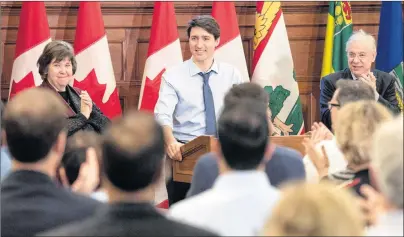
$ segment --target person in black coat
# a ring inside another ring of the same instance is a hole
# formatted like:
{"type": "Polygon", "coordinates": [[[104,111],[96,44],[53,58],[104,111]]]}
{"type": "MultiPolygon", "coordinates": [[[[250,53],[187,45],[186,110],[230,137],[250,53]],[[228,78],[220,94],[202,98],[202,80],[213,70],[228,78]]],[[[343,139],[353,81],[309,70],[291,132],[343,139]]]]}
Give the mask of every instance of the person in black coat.
{"type": "Polygon", "coordinates": [[[1,182],[1,236],[32,236],[39,232],[43,231],[74,221],[81,220],[93,213],[101,204],[87,197],[76,194],[57,185],[55,181],[55,173],[63,155],[66,138],[65,126],[67,122],[65,118],[65,107],[60,99],[52,92],[46,89],[38,87],[24,90],[16,95],[7,105],[5,110],[3,127],[5,134],[5,139],[12,157],[12,172],[1,182]]]}
{"type": "Polygon", "coordinates": [[[103,186],[109,198],[109,204],[100,210],[93,216],[84,221],[76,222],[39,234],[39,236],[179,236],[215,236],[213,233],[168,219],[153,206],[155,188],[163,172],[163,165],[165,151],[164,147],[163,130],[150,113],[138,111],[127,112],[123,117],[116,119],[103,135],[102,149],[103,171],[103,186]]]}
{"type": "Polygon", "coordinates": [[[396,90],[395,86],[396,80],[391,74],[377,70],[372,70],[371,66],[376,57],[376,45],[374,37],[361,30],[355,33],[348,39],[346,49],[349,67],[341,71],[330,74],[321,79],[320,84],[320,104],[321,120],[331,131],[332,125],[329,106],[328,104],[332,97],[336,89],[336,82],[341,79],[348,80],[359,80],[367,84],[373,88],[376,94],[376,100],[390,109],[394,113],[399,113],[400,111],[396,95],[396,90]]]}
{"type": "Polygon", "coordinates": [[[65,103],[66,109],[66,117],[68,121],[67,127],[69,136],[80,130],[94,131],[100,133],[103,131],[109,122],[109,120],[93,102],[88,93],[77,88],[69,85],[77,68],[77,63],[75,58],[73,49],[69,43],[62,41],[52,41],[46,45],[42,53],[37,62],[40,74],[44,82],[39,86],[50,89],[56,93],[65,103]]]}

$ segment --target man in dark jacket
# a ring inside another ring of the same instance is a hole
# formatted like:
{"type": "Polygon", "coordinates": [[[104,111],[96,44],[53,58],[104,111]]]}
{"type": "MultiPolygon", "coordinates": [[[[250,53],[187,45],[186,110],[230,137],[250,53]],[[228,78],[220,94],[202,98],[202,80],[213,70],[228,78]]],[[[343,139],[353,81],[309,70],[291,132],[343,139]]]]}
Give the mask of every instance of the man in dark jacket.
{"type": "Polygon", "coordinates": [[[360,31],[353,33],[347,42],[346,47],[349,68],[328,75],[321,79],[320,86],[321,93],[320,98],[321,121],[331,130],[332,126],[329,103],[336,89],[336,82],[341,79],[348,80],[359,80],[367,84],[372,87],[376,94],[375,99],[390,109],[392,112],[397,113],[400,111],[396,95],[395,83],[396,81],[394,77],[388,73],[377,70],[371,70],[371,66],[376,57],[376,45],[374,37],[361,30],[360,31]]]}
{"type": "Polygon", "coordinates": [[[31,88],[17,94],[7,105],[4,116],[4,123],[5,139],[12,157],[12,172],[1,182],[1,236],[32,236],[39,232],[74,221],[81,220],[93,213],[101,204],[87,197],[75,194],[57,185],[55,181],[55,173],[59,165],[65,148],[66,136],[65,128],[67,121],[65,117],[65,108],[62,101],[52,92],[43,88],[31,88]]]}
{"type": "Polygon", "coordinates": [[[93,216],[85,221],[73,223],[42,234],[48,236],[179,236],[213,236],[214,234],[194,227],[170,220],[156,210],[153,204],[155,187],[161,176],[163,170],[164,148],[163,129],[154,119],[152,114],[137,111],[127,113],[121,118],[114,120],[110,128],[103,134],[102,155],[104,176],[103,183],[104,188],[109,198],[109,204],[100,210],[93,216]]]}

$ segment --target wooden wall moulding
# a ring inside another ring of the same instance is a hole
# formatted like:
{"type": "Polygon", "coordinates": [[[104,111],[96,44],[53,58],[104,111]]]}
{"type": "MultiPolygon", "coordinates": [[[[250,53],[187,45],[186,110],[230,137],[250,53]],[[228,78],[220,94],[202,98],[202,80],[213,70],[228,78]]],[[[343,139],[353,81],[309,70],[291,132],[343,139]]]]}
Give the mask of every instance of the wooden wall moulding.
{"type": "MultiPolygon", "coordinates": [[[[123,1],[101,2],[104,23],[109,44],[118,90],[125,110],[131,108],[137,108],[144,66],[146,60],[152,20],[153,2],[123,1]]],[[[321,71],[328,7],[328,1],[294,2],[282,2],[282,6],[293,58],[295,70],[300,92],[305,123],[307,131],[314,120],[319,121],[319,83],[321,71]]],[[[2,68],[1,81],[1,99],[7,99],[18,28],[19,16],[22,2],[3,2],[1,4],[1,64],[2,68]]],[[[45,2],[52,39],[63,40],[73,43],[75,32],[79,2],[45,2]]],[[[211,14],[212,2],[182,2],[175,2],[176,18],[183,56],[184,60],[190,57],[186,32],[187,23],[193,16],[203,14],[211,14]]],[[[245,54],[250,75],[253,52],[253,39],[255,19],[255,2],[245,1],[243,2],[235,2],[239,26],[245,54]]],[[[361,28],[377,37],[381,2],[356,2],[351,2],[352,8],[354,30],[361,28]]]]}

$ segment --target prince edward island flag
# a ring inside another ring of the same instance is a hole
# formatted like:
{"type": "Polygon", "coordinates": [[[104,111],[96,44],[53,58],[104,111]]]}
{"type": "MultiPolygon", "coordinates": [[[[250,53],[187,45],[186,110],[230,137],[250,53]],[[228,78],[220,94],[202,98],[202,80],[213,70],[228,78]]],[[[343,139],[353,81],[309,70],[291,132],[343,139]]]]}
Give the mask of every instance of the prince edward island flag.
{"type": "Polygon", "coordinates": [[[403,56],[404,52],[403,43],[403,15],[402,11],[403,7],[401,1],[393,2],[387,2],[383,1],[380,13],[380,20],[378,37],[378,41],[376,63],[376,68],[382,71],[388,72],[395,77],[396,81],[395,85],[396,87],[396,94],[400,109],[403,111],[403,56]]]}
{"type": "Polygon", "coordinates": [[[298,85],[295,75],[293,61],[290,47],[285,24],[280,2],[257,2],[255,30],[254,33],[254,52],[252,69],[253,73],[252,77],[252,81],[262,86],[268,92],[270,99],[269,107],[272,114],[271,118],[275,127],[276,132],[281,135],[296,135],[304,133],[304,125],[298,85]]]}

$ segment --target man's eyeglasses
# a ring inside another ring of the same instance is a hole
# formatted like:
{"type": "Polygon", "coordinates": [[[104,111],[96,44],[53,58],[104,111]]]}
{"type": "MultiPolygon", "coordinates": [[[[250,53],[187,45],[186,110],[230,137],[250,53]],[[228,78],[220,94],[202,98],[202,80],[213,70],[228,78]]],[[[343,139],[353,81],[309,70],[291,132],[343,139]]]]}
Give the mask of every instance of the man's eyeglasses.
{"type": "Polygon", "coordinates": [[[338,104],[333,103],[329,102],[328,103],[328,107],[331,111],[332,107],[337,107],[337,108],[341,106],[338,104]]]}

